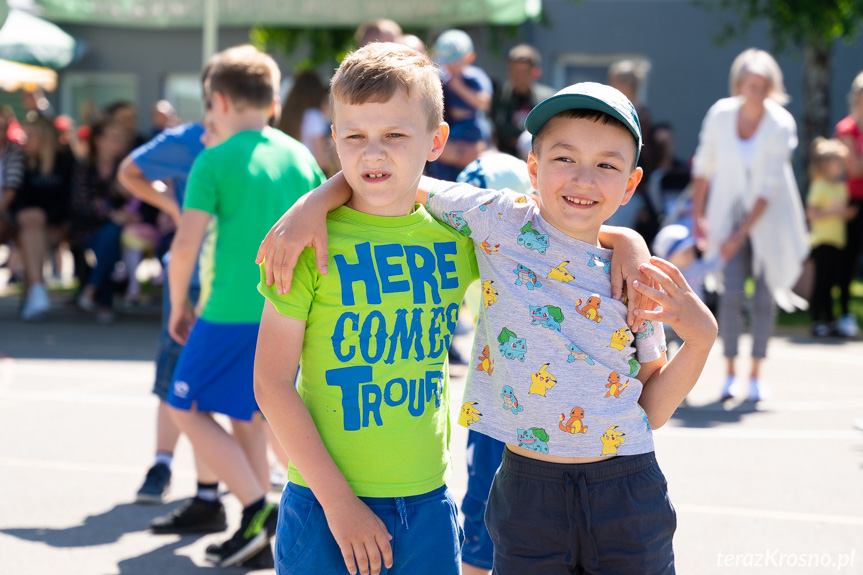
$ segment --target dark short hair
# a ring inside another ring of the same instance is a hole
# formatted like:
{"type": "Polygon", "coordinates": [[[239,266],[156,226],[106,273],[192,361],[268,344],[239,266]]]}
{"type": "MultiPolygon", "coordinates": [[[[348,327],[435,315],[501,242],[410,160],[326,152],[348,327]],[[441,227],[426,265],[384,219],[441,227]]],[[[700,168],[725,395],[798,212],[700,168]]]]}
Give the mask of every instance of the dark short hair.
{"type": "Polygon", "coordinates": [[[249,107],[257,109],[269,108],[275,99],[280,81],[280,71],[274,60],[267,54],[250,45],[243,45],[227,49],[214,55],[207,63],[202,71],[202,84],[205,101],[209,107],[214,92],[221,92],[238,108],[249,107]]]}
{"type": "Polygon", "coordinates": [[[604,125],[612,126],[620,129],[626,132],[630,137],[633,143],[633,153],[632,168],[634,169],[635,165],[638,143],[627,126],[622,122],[616,118],[604,112],[590,109],[570,109],[560,112],[548,120],[538,131],[533,140],[533,148],[534,154],[538,156],[542,140],[547,132],[548,127],[554,120],[559,118],[566,119],[586,119],[604,125]]]}

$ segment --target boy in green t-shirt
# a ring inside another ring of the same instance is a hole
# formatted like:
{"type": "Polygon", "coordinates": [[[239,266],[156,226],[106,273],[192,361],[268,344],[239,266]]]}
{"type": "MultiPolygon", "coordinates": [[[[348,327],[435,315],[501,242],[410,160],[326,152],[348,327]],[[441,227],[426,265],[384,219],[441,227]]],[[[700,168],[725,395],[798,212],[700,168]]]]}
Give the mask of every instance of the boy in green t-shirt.
{"type": "Polygon", "coordinates": [[[315,161],[304,145],[266,125],[278,98],[279,70],[272,58],[251,46],[238,46],[215,55],[206,65],[202,77],[206,106],[205,126],[208,134],[219,143],[199,154],[190,174],[181,219],[172,247],[169,274],[171,312],[168,326],[171,336],[185,347],[175,370],[167,401],[176,424],[189,438],[199,459],[225,483],[244,507],[240,528],[230,540],[207,548],[207,559],[221,566],[235,565],[261,553],[270,555],[269,538],[274,533],[276,517],[274,506],[265,502],[268,479],[265,428],[255,400],[252,382],[255,347],[263,303],[255,292],[258,270],[248,254],[253,253],[260,236],[283,211],[291,206],[298,197],[324,181],[315,161]],[[212,220],[215,240],[207,262],[201,263],[210,273],[209,294],[197,319],[186,296],[202,241],[212,220]],[[221,413],[231,417],[232,435],[214,420],[211,413],[221,413]]]}
{"type": "Polygon", "coordinates": [[[451,465],[449,442],[450,410],[446,359],[465,289],[477,274],[476,261],[467,238],[436,222],[414,199],[424,164],[438,157],[447,139],[447,125],[442,122],[442,92],[436,69],[426,56],[400,45],[374,42],[347,56],[332,79],[331,100],[334,139],[345,175],[355,192],[350,202],[330,214],[326,223],[332,240],[328,275],[319,274],[311,250],[301,256],[290,295],[280,295],[263,281],[258,289],[268,298],[261,322],[255,365],[255,392],[267,419],[291,459],[288,484],[283,493],[276,542],[276,561],[280,573],[379,573],[384,564],[391,574],[457,574],[463,536],[458,523],[458,512],[445,484],[451,465]],[[302,368],[296,390],[292,378],[301,362],[302,368]]]}

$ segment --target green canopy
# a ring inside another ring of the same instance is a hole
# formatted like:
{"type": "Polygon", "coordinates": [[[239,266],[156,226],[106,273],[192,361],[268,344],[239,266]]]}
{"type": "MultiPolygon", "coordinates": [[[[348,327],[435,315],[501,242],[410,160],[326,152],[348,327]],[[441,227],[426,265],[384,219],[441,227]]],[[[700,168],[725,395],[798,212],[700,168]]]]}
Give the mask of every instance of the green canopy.
{"type": "MultiPolygon", "coordinates": [[[[75,55],[75,40],[57,26],[22,10],[11,9],[0,29],[0,59],[26,64],[52,68],[62,68],[71,63],[75,55]]],[[[2,8],[6,8],[5,1],[2,8]]]]}
{"type": "MultiPolygon", "coordinates": [[[[390,18],[405,26],[436,27],[478,24],[516,25],[539,16],[542,0],[253,0],[219,0],[217,6],[219,25],[223,27],[246,27],[256,25],[296,27],[355,27],[362,23],[374,18],[390,18]]],[[[60,22],[143,28],[167,28],[200,27],[204,21],[206,0],[34,0],[42,16],[52,21],[60,22]]]]}

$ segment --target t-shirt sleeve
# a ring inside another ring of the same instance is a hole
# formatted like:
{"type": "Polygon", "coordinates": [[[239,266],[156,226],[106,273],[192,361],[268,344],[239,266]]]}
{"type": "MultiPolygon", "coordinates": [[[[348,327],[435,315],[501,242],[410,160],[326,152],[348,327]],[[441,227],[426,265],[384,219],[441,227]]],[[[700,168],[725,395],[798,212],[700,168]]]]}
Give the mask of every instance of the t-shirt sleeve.
{"type": "Polygon", "coordinates": [[[645,319],[641,326],[634,330],[636,353],[636,358],[639,363],[648,363],[658,359],[666,352],[666,341],[664,331],[664,325],[660,322],[653,322],[645,319]]]}
{"type": "Polygon", "coordinates": [[[195,163],[189,176],[184,202],[183,209],[195,209],[216,215],[218,206],[218,178],[209,156],[204,151],[195,163]]]}
{"type": "Polygon", "coordinates": [[[488,237],[494,227],[501,221],[504,214],[513,207],[515,202],[530,202],[526,195],[519,195],[509,190],[499,191],[479,188],[466,184],[446,182],[440,181],[430,193],[426,207],[431,215],[471,239],[476,243],[480,243],[488,237]]]}
{"type": "Polygon", "coordinates": [[[190,151],[190,147],[203,147],[196,141],[191,143],[189,138],[196,138],[192,130],[190,129],[185,132],[180,132],[173,130],[164,131],[150,141],[134,150],[131,154],[131,158],[147,179],[151,181],[167,180],[187,176],[191,167],[190,160],[195,156],[190,151]]]}
{"type": "Polygon", "coordinates": [[[308,318],[318,279],[318,274],[312,248],[306,248],[301,255],[294,270],[290,292],[279,296],[274,283],[271,287],[266,285],[266,272],[264,263],[260,264],[260,281],[258,285],[258,291],[270,302],[280,314],[305,322],[308,318]]]}

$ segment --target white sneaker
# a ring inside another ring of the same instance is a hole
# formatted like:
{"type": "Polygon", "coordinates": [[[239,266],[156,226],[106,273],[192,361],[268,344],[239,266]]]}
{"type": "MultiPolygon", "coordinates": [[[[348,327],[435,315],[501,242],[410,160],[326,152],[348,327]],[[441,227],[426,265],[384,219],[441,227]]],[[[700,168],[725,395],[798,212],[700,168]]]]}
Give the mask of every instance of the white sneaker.
{"type": "Polygon", "coordinates": [[[751,378],[749,384],[749,389],[746,400],[750,402],[758,402],[767,399],[770,394],[770,390],[764,385],[759,383],[759,379],[751,378]]]}
{"type": "Polygon", "coordinates": [[[732,398],[739,395],[739,386],[735,377],[731,375],[728,375],[723,385],[722,391],[720,397],[720,401],[724,401],[732,398]]]}
{"type": "Polygon", "coordinates": [[[32,285],[29,289],[27,299],[21,313],[21,318],[26,321],[30,321],[39,319],[51,309],[50,298],[47,290],[42,283],[32,285]]]}
{"type": "Polygon", "coordinates": [[[856,317],[852,314],[846,314],[841,317],[837,323],[836,330],[841,336],[853,338],[858,336],[860,330],[857,324],[856,317]]]}

